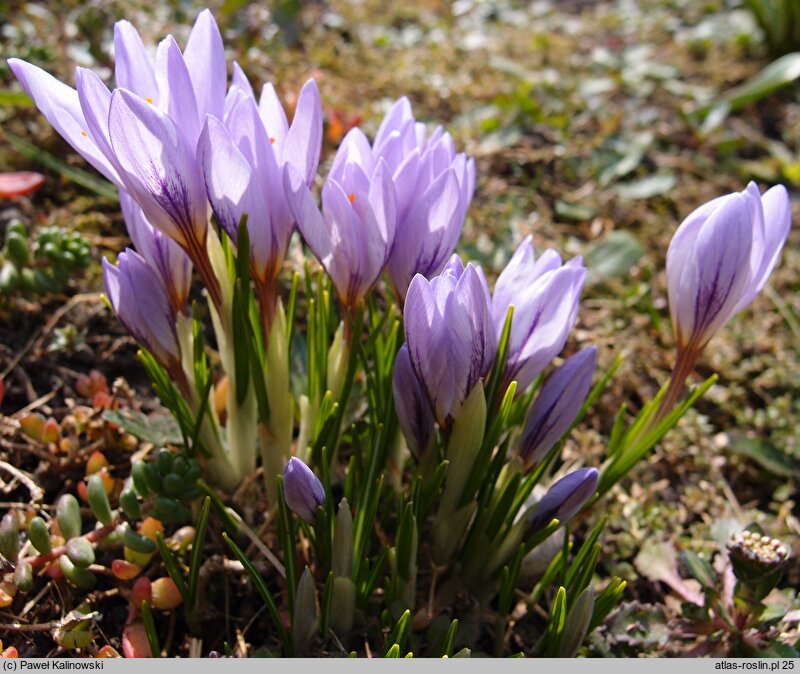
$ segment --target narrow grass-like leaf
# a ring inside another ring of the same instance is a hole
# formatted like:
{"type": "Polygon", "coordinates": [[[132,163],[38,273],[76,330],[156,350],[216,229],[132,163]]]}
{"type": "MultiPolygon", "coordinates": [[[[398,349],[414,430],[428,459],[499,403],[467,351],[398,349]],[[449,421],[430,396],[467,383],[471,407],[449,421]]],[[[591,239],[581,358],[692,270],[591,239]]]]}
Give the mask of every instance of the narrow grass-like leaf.
{"type": "Polygon", "coordinates": [[[265,604],[270,615],[274,626],[278,632],[284,651],[284,656],[292,656],[292,651],[291,642],[287,633],[284,627],[280,613],[272,595],[264,580],[244,553],[229,537],[226,533],[222,533],[223,538],[239,561],[241,562],[245,570],[265,604]]]}
{"type": "Polygon", "coordinates": [[[290,513],[283,495],[283,478],[279,474],[277,478],[278,510],[278,533],[284,555],[285,573],[290,615],[294,615],[295,602],[298,580],[295,562],[296,553],[295,532],[290,513]]]}
{"type": "Polygon", "coordinates": [[[152,657],[157,658],[161,657],[161,650],[151,609],[147,601],[143,599],[141,609],[144,629],[150,648],[152,657]]]}
{"type": "Polygon", "coordinates": [[[190,598],[183,573],[178,563],[171,550],[167,547],[161,532],[157,532],[156,537],[157,543],[163,562],[168,574],[175,584],[185,604],[190,605],[190,598]]]}
{"type": "Polygon", "coordinates": [[[445,658],[451,657],[458,629],[458,619],[454,619],[451,623],[442,646],[440,657],[445,658]]]}
{"type": "Polygon", "coordinates": [[[193,609],[196,599],[200,568],[202,563],[203,550],[207,533],[211,504],[211,499],[207,495],[203,502],[196,526],[195,534],[190,558],[188,580],[188,597],[187,606],[193,609]]]}

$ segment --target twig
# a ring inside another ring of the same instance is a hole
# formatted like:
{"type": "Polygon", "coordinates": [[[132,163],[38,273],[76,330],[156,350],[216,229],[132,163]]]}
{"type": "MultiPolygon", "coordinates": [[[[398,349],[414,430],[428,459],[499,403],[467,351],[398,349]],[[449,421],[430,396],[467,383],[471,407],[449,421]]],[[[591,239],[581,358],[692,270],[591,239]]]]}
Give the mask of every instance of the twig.
{"type": "Polygon", "coordinates": [[[10,473],[24,485],[27,487],[31,495],[31,502],[35,503],[42,500],[44,496],[44,491],[36,484],[32,478],[22,471],[10,464],[4,461],[0,461],[0,467],[10,473]]]}

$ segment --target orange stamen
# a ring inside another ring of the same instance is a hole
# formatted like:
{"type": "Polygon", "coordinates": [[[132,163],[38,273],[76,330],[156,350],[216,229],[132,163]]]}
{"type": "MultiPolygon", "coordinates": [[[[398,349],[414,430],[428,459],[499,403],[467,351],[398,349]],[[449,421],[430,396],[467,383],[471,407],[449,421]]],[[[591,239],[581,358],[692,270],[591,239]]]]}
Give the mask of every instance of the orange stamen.
{"type": "Polygon", "coordinates": [[[147,97],[145,98],[146,102],[147,102],[151,104],[153,103],[153,99],[151,97],[147,97]]]}
{"type": "Polygon", "coordinates": [[[276,139],[274,138],[276,137],[269,137],[269,140],[271,144],[274,144],[276,139]]]}
{"type": "Polygon", "coordinates": [[[81,131],[81,135],[84,137],[87,137],[88,135],[86,131],[81,131]]]}
{"type": "Polygon", "coordinates": [[[356,199],[356,195],[354,193],[350,193],[348,196],[348,199],[351,204],[353,204],[354,203],[356,199]]]}

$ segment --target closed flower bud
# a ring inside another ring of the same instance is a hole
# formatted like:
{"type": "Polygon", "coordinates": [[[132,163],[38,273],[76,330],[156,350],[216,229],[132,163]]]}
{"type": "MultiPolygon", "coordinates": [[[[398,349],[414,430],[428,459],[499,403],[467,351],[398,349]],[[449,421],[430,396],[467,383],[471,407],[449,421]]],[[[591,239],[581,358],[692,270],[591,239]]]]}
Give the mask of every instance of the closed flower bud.
{"type": "Polygon", "coordinates": [[[532,535],[546,526],[555,518],[563,524],[576,515],[594,493],[598,479],[598,471],[594,468],[582,468],[568,474],[554,483],[533,511],[527,529],[527,536],[532,535]]]}
{"type": "Polygon", "coordinates": [[[530,471],[549,451],[568,429],[575,419],[589,391],[596,362],[596,347],[588,347],[571,357],[551,374],[542,386],[527,416],[517,452],[523,460],[526,471],[530,471]]]}
{"type": "Polygon", "coordinates": [[[678,228],[669,246],[666,265],[670,311],[679,348],[699,352],[717,331],[736,314],[749,305],[765,284],[776,263],[791,226],[791,213],[786,189],[779,185],[760,195],[758,188],[752,181],[743,192],[726,195],[708,202],[689,215],[678,228]]]}
{"type": "Polygon", "coordinates": [[[283,474],[283,493],[286,503],[291,510],[303,520],[310,523],[314,523],[317,508],[325,505],[326,501],[323,486],[319,480],[303,461],[293,456],[288,462],[283,474]]]}

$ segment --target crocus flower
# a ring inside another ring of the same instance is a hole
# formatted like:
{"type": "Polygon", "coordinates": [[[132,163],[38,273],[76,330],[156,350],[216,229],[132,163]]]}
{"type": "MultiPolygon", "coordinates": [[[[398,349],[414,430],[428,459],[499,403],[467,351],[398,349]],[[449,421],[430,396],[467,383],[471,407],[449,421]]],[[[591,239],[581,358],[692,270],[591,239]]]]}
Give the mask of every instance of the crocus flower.
{"type": "Polygon", "coordinates": [[[233,80],[226,103],[224,122],[212,117],[207,117],[202,130],[198,147],[198,158],[202,167],[209,199],[219,222],[235,243],[238,225],[243,215],[247,213],[253,273],[256,281],[265,284],[274,282],[286,253],[295,222],[284,191],[283,173],[285,165],[291,166],[307,187],[311,186],[318,166],[322,137],[322,108],[316,83],[310,79],[301,90],[292,124],[288,124],[284,111],[271,84],[265,84],[258,107],[249,83],[241,69],[235,66],[233,80]]]}
{"type": "Polygon", "coordinates": [[[139,343],[152,353],[158,362],[174,376],[181,372],[180,362],[181,356],[176,329],[175,315],[159,274],[143,257],[133,250],[127,249],[118,256],[117,266],[109,263],[107,259],[103,259],[103,274],[108,298],[119,319],[139,343]]]}
{"type": "Polygon", "coordinates": [[[750,304],[763,287],[776,263],[791,228],[791,216],[788,194],[783,186],[775,186],[761,196],[757,185],[751,181],[744,191],[719,197],[698,208],[686,218],[675,233],[668,249],[666,265],[670,311],[678,349],[677,357],[668,387],[652,420],[644,430],[648,430],[665,418],[680,397],[685,381],[706,344],[733,316],[750,304]]]}
{"type": "Polygon", "coordinates": [[[286,465],[283,475],[283,493],[286,503],[292,511],[302,519],[310,523],[314,523],[317,508],[325,505],[326,501],[324,489],[320,481],[302,460],[292,457],[286,465]]]}
{"type": "Polygon", "coordinates": [[[355,128],[348,133],[338,150],[322,192],[322,214],[318,209],[309,189],[305,177],[290,165],[285,167],[284,177],[291,208],[304,239],[330,276],[341,302],[347,307],[352,307],[361,302],[380,276],[386,265],[394,242],[397,219],[396,194],[391,175],[384,159],[373,161],[369,142],[360,130],[355,128]]]}
{"type": "Polygon", "coordinates": [[[414,372],[426,391],[438,423],[445,427],[450,425],[475,384],[489,372],[497,347],[497,341],[490,321],[486,281],[481,272],[470,263],[465,268],[458,256],[454,255],[441,273],[429,281],[419,273],[413,278],[409,288],[404,309],[405,332],[409,356],[414,372]]]}
{"type": "Polygon", "coordinates": [[[174,313],[186,311],[191,282],[192,265],[187,255],[174,241],[152,226],[147,220],[138,204],[124,191],[120,191],[120,205],[129,235],[138,253],[145,259],[149,266],[158,272],[169,297],[171,307],[174,313]]]}
{"type": "Polygon", "coordinates": [[[568,474],[553,484],[532,512],[527,528],[527,537],[537,532],[556,518],[562,524],[573,518],[593,495],[598,481],[598,471],[594,468],[581,468],[568,474]]]}
{"type": "Polygon", "coordinates": [[[393,393],[399,425],[407,443],[409,449],[414,457],[419,460],[430,445],[435,433],[433,412],[425,389],[416,376],[409,354],[407,345],[404,344],[398,353],[393,371],[393,393]]]}
{"type": "Polygon", "coordinates": [[[535,261],[531,237],[527,236],[519,247],[508,264],[497,279],[492,300],[492,314],[498,339],[502,332],[509,306],[514,305],[505,380],[517,380],[519,392],[523,392],[563,348],[577,315],[579,301],[586,275],[581,258],[574,258],[563,265],[557,252],[549,248],[535,261]]]}
{"type": "Polygon", "coordinates": [[[128,22],[120,22],[115,26],[116,71],[119,88],[112,94],[93,72],[80,68],[76,70],[76,91],[62,84],[37,67],[17,59],[9,59],[9,65],[35,103],[60,134],[94,166],[119,187],[124,188],[140,206],[149,222],[183,247],[198,269],[215,302],[220,302],[219,289],[207,258],[205,244],[208,221],[204,182],[195,158],[195,150],[202,122],[207,114],[223,116],[227,75],[221,38],[211,13],[206,10],[199,14],[183,55],[170,35],[158,47],[155,63],[151,62],[135,29],[128,22]]]}
{"type": "Polygon", "coordinates": [[[549,376],[542,386],[527,415],[517,451],[524,463],[526,471],[530,471],[549,451],[568,429],[575,419],[589,391],[596,363],[596,348],[591,345],[569,358],[549,376]]]}
{"type": "Polygon", "coordinates": [[[791,214],[787,192],[783,186],[775,186],[761,196],[757,186],[752,181],[743,192],[719,197],[698,208],[685,219],[674,235],[668,250],[666,263],[670,311],[679,348],[701,351],[714,334],[736,314],[750,304],[763,287],[776,263],[791,227],[791,214]]]}
{"type": "Polygon", "coordinates": [[[474,160],[468,158],[462,153],[456,153],[452,137],[439,126],[429,135],[425,125],[415,121],[408,98],[402,97],[395,102],[382,121],[373,145],[372,154],[375,159],[382,158],[387,163],[397,192],[398,232],[388,268],[392,282],[399,297],[404,297],[410,282],[416,272],[428,277],[439,271],[455,247],[462,228],[466,212],[474,192],[475,174],[474,160]]]}

